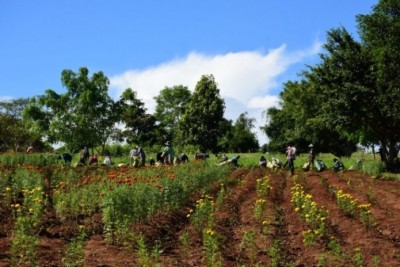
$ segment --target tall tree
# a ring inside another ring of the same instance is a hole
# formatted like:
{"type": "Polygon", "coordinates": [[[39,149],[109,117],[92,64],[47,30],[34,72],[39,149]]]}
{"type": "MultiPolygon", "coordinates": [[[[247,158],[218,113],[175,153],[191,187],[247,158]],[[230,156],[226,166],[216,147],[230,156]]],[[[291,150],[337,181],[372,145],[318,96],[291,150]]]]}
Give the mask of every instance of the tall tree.
{"type": "Polygon", "coordinates": [[[0,150],[12,150],[16,152],[32,143],[36,141],[40,141],[40,136],[36,139],[34,134],[29,131],[29,129],[23,121],[22,116],[23,109],[27,106],[29,102],[29,98],[20,98],[7,101],[0,101],[0,150]]]}
{"type": "MultiPolygon", "coordinates": [[[[328,31],[327,43],[323,46],[327,52],[321,55],[321,63],[310,68],[307,72],[303,73],[307,86],[316,90],[309,94],[324,101],[315,103],[319,111],[312,121],[321,126],[320,133],[324,133],[324,129],[336,132],[338,137],[350,142],[358,141],[364,144],[373,143],[379,143],[383,151],[382,158],[389,170],[393,169],[399,151],[400,135],[400,100],[398,96],[400,91],[400,2],[395,0],[381,0],[373,8],[373,13],[366,15],[358,15],[357,19],[361,41],[357,41],[342,27],[328,31]]],[[[299,118],[303,113],[299,110],[299,118]]],[[[304,121],[304,127],[309,126],[304,121]]],[[[337,138],[336,134],[330,136],[337,138]]]]}
{"type": "Polygon", "coordinates": [[[400,148],[399,144],[400,140],[400,101],[399,97],[400,91],[400,2],[396,0],[381,0],[373,8],[373,12],[368,15],[361,15],[357,16],[357,20],[361,37],[363,42],[363,51],[366,57],[372,59],[372,64],[368,65],[374,79],[368,79],[374,81],[372,93],[373,98],[369,105],[371,109],[366,115],[372,120],[370,129],[368,135],[379,141],[383,154],[383,158],[386,162],[389,168],[392,168],[396,159],[400,148]],[[376,106],[379,111],[373,110],[376,106]]]}
{"type": "Polygon", "coordinates": [[[180,126],[186,141],[186,143],[199,146],[204,151],[209,151],[216,152],[218,143],[218,139],[221,133],[220,123],[223,119],[225,107],[224,101],[220,96],[218,88],[213,75],[203,75],[197,84],[187,108],[180,122],[180,126]]]}
{"type": "Polygon", "coordinates": [[[88,77],[89,71],[87,68],[83,67],[76,73],[71,70],[63,70],[61,74],[62,85],[66,88],[66,93],[59,94],[50,89],[46,91],[44,95],[38,96],[32,104],[26,111],[26,116],[34,120],[41,122],[41,128],[46,131],[48,138],[51,142],[63,142],[71,151],[76,151],[85,146],[94,147],[105,143],[109,137],[118,121],[119,116],[114,102],[108,94],[109,79],[101,72],[94,73],[92,77],[88,77]]]}
{"type": "Polygon", "coordinates": [[[162,90],[158,96],[154,97],[156,101],[156,107],[154,115],[159,122],[161,127],[164,127],[167,132],[168,139],[172,141],[176,134],[178,123],[183,115],[190,100],[191,93],[187,87],[182,85],[177,85],[179,86],[166,87],[162,90]]]}
{"type": "Polygon", "coordinates": [[[152,115],[148,114],[143,102],[137,98],[137,93],[130,88],[127,88],[123,93],[118,103],[122,116],[121,118],[123,123],[125,123],[126,128],[123,132],[123,135],[126,139],[128,143],[134,143],[143,145],[152,145],[157,143],[161,143],[163,139],[164,133],[160,127],[156,125],[156,118],[152,115]]]}
{"type": "Polygon", "coordinates": [[[307,152],[309,143],[313,143],[319,152],[327,152],[332,153],[338,156],[348,156],[356,150],[356,142],[349,141],[345,138],[341,136],[337,130],[327,125],[327,119],[324,113],[321,109],[321,105],[326,101],[326,98],[320,96],[319,89],[310,82],[304,80],[299,82],[288,82],[284,84],[284,90],[280,93],[281,103],[281,108],[271,108],[267,110],[268,124],[263,128],[270,140],[269,150],[283,152],[289,142],[295,144],[299,152],[307,152]]]}
{"type": "Polygon", "coordinates": [[[256,152],[259,148],[259,144],[255,134],[251,131],[254,129],[254,125],[255,119],[253,118],[249,118],[247,112],[243,112],[245,113],[240,114],[233,127],[233,137],[231,140],[231,151],[238,152],[256,152]]]}

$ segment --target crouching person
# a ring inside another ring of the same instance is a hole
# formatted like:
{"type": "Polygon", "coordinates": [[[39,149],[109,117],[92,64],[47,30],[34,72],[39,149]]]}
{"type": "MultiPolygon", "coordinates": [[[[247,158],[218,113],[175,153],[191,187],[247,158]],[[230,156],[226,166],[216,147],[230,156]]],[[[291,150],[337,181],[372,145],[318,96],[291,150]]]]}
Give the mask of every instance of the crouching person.
{"type": "Polygon", "coordinates": [[[340,171],[345,169],[344,165],[339,159],[335,158],[333,159],[334,163],[333,169],[336,171],[340,171]]]}

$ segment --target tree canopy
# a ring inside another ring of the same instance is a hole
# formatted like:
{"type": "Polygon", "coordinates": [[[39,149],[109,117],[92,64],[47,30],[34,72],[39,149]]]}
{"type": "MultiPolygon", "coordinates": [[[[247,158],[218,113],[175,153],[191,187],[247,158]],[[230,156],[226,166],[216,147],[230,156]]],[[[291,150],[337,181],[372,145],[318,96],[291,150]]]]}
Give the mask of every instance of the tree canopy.
{"type": "Polygon", "coordinates": [[[219,138],[221,134],[220,124],[223,119],[225,108],[224,100],[220,96],[219,90],[213,75],[203,75],[197,84],[180,123],[180,127],[184,140],[187,144],[198,145],[202,151],[206,151],[210,150],[214,152],[217,148],[219,138]]]}
{"type": "Polygon", "coordinates": [[[98,72],[89,77],[89,70],[83,67],[76,73],[71,70],[63,70],[61,74],[62,85],[66,88],[66,93],[59,94],[49,88],[44,95],[36,97],[26,111],[26,116],[39,123],[41,129],[45,132],[48,139],[51,143],[62,142],[72,151],[76,151],[85,146],[94,147],[103,144],[108,138],[119,118],[115,104],[108,94],[108,90],[109,80],[102,72],[98,72]]]}
{"type": "Polygon", "coordinates": [[[357,41],[344,27],[332,29],[327,33],[327,41],[324,47],[326,52],[321,55],[321,63],[310,67],[301,74],[302,82],[287,82],[281,95],[282,109],[273,108],[266,111],[269,116],[269,122],[264,128],[271,140],[271,144],[280,145],[284,142],[305,140],[311,142],[319,141],[321,147],[335,153],[341,143],[343,152],[352,150],[357,142],[364,144],[379,144],[387,156],[382,158],[390,169],[399,151],[400,133],[400,100],[398,96],[400,91],[400,2],[391,0],[381,0],[373,9],[372,14],[356,16],[361,40],[357,41]],[[338,141],[331,142],[332,138],[338,141]]]}

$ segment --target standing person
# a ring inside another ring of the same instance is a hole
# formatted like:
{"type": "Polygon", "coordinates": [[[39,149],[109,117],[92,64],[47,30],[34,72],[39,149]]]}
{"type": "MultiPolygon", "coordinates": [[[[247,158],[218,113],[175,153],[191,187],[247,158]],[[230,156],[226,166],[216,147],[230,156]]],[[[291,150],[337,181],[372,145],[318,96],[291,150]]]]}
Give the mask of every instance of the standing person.
{"type": "Polygon", "coordinates": [[[165,149],[164,147],[163,154],[164,162],[167,164],[171,165],[173,164],[174,156],[174,150],[171,145],[169,141],[168,140],[165,144],[165,149]]]}
{"type": "Polygon", "coordinates": [[[309,162],[309,168],[312,170],[314,167],[314,163],[316,155],[316,152],[314,147],[313,144],[310,144],[309,147],[310,151],[309,149],[309,159],[308,164],[309,162]]]}
{"type": "Polygon", "coordinates": [[[85,146],[80,155],[80,158],[79,163],[84,164],[82,165],[86,165],[88,160],[90,156],[88,148],[85,146]]]}
{"type": "Polygon", "coordinates": [[[294,162],[296,154],[296,148],[294,146],[290,146],[290,144],[287,148],[286,153],[287,160],[284,166],[288,165],[288,166],[290,170],[292,175],[294,175],[294,162]]]}
{"type": "Polygon", "coordinates": [[[137,148],[139,152],[139,154],[141,161],[140,166],[145,166],[146,159],[146,155],[143,149],[139,146],[137,148]]]}
{"type": "Polygon", "coordinates": [[[129,153],[129,155],[130,165],[134,167],[138,167],[140,164],[139,159],[140,155],[140,151],[138,150],[139,146],[136,146],[136,147],[132,149],[129,153]]]}

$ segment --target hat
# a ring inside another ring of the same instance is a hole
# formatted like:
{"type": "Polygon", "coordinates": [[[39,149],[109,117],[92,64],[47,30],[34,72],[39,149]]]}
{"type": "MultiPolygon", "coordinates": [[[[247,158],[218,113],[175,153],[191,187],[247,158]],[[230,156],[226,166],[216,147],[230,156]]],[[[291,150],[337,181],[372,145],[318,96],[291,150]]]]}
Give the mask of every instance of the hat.
{"type": "Polygon", "coordinates": [[[170,145],[170,142],[168,140],[165,144],[166,146],[170,145]]]}
{"type": "Polygon", "coordinates": [[[311,144],[307,147],[311,147],[309,148],[313,147],[313,144],[311,144]]]}

